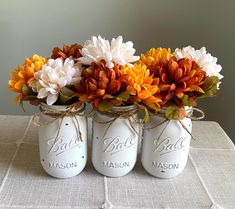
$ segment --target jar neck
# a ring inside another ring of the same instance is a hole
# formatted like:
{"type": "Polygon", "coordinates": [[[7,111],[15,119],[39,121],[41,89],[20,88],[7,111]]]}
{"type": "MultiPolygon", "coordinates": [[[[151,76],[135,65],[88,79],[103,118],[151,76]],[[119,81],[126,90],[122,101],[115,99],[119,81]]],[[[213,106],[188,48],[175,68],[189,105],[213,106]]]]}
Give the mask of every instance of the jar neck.
{"type": "MultiPolygon", "coordinates": [[[[157,116],[165,118],[165,114],[167,110],[167,107],[163,107],[160,111],[156,113],[152,112],[150,112],[150,116],[157,116]]],[[[185,106],[182,108],[184,108],[186,113],[186,117],[190,117],[193,113],[193,107],[189,106],[185,106]]]]}
{"type": "Polygon", "coordinates": [[[41,103],[40,108],[41,110],[46,111],[56,111],[61,112],[59,111],[64,112],[70,110],[72,112],[81,112],[85,109],[85,105],[84,103],[79,106],[79,103],[75,103],[71,105],[49,105],[45,103],[41,103]]]}
{"type": "Polygon", "coordinates": [[[113,106],[111,110],[110,110],[106,112],[115,113],[119,113],[131,111],[137,110],[137,109],[136,105],[131,105],[129,106],[113,106]]]}
{"type": "Polygon", "coordinates": [[[111,118],[115,118],[120,117],[120,116],[125,118],[126,116],[126,118],[137,114],[137,110],[138,111],[136,106],[135,105],[132,105],[128,106],[116,106],[114,107],[110,110],[102,112],[103,111],[97,111],[96,110],[95,115],[103,116],[111,118]]]}

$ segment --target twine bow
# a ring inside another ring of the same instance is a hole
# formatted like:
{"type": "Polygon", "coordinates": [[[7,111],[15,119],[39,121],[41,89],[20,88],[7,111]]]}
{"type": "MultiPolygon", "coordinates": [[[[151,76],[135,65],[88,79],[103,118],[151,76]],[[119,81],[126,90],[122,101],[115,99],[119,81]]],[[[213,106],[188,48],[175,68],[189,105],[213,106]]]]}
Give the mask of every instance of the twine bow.
{"type": "Polygon", "coordinates": [[[121,118],[126,118],[128,120],[130,127],[131,130],[140,138],[142,138],[138,132],[133,126],[133,120],[135,124],[136,123],[141,123],[141,121],[136,120],[134,117],[135,113],[136,115],[138,111],[138,109],[133,109],[135,110],[118,111],[113,112],[109,111],[99,112],[101,114],[113,118],[110,120],[104,121],[100,121],[94,118],[93,119],[96,123],[103,124],[108,124],[107,128],[106,129],[102,138],[104,138],[107,133],[108,130],[117,119],[123,117],[121,118]],[[132,122],[131,120],[132,118],[132,122]]]}
{"type": "Polygon", "coordinates": [[[59,125],[55,139],[53,141],[52,146],[49,152],[51,151],[58,139],[62,124],[63,121],[65,117],[71,117],[76,120],[75,121],[75,123],[73,119],[74,127],[76,128],[76,132],[78,139],[82,141],[82,136],[81,134],[79,122],[76,116],[85,116],[85,114],[83,114],[85,107],[84,105],[82,108],[76,110],[77,103],[69,106],[64,110],[48,109],[44,109],[41,105],[39,109],[40,111],[36,113],[33,117],[33,124],[39,127],[44,127],[60,119],[59,125]],[[39,119],[41,114],[43,114],[49,116],[53,119],[48,122],[40,122],[40,120],[39,119]]]}
{"type": "MultiPolygon", "coordinates": [[[[204,118],[205,117],[205,113],[201,110],[197,108],[191,108],[186,110],[186,118],[189,118],[194,121],[200,120],[204,118]],[[199,114],[196,116],[193,114],[195,113],[199,114]]],[[[165,126],[164,127],[161,132],[156,141],[160,141],[159,140],[169,124],[170,120],[168,119],[166,119],[164,120],[158,124],[155,125],[149,128],[145,128],[143,129],[149,130],[153,129],[165,123],[166,122],[165,126]]],[[[189,134],[194,141],[196,141],[196,140],[188,129],[182,122],[181,120],[177,119],[177,120],[181,125],[185,131],[189,134]]],[[[157,114],[161,117],[164,117],[164,115],[162,114],[157,114]]]]}

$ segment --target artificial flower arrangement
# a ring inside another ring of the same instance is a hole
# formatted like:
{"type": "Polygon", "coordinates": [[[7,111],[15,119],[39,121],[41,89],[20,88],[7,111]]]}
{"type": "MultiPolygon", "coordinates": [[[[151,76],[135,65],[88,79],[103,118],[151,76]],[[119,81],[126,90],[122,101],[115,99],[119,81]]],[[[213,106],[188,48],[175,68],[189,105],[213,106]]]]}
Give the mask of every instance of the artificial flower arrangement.
{"type": "Polygon", "coordinates": [[[75,60],[81,56],[79,50],[81,46],[77,44],[70,45],[72,46],[64,45],[63,49],[57,48],[59,47],[54,48],[52,53],[51,58],[47,58],[40,56],[36,54],[29,58],[25,58],[23,65],[19,65],[11,74],[12,79],[9,82],[9,87],[11,91],[18,93],[17,97],[13,101],[14,103],[18,103],[22,104],[23,101],[29,101],[33,104],[38,104],[45,101],[48,105],[59,104],[63,105],[72,103],[79,99],[76,97],[75,99],[74,84],[78,83],[81,79],[82,65],[75,60]]]}
{"type": "MultiPolygon", "coordinates": [[[[140,107],[146,107],[150,110],[158,111],[164,107],[172,107],[168,109],[167,116],[170,119],[176,118],[175,109],[172,113],[173,107],[177,107],[179,112],[183,106],[196,106],[198,98],[215,95],[223,76],[220,74],[221,66],[216,63],[217,59],[209,54],[203,46],[199,51],[189,46],[182,49],[177,49],[172,54],[170,49],[162,48],[152,48],[140,57],[134,56],[135,50],[132,42],[128,42],[124,43],[121,35],[110,42],[98,36],[86,41],[83,46],[76,44],[70,46],[66,45],[61,49],[57,47],[53,49],[51,58],[47,58],[35,55],[31,58],[25,58],[24,64],[17,67],[11,74],[12,79],[9,82],[9,87],[13,92],[17,92],[18,96],[14,100],[15,103],[21,103],[24,101],[29,101],[33,104],[37,104],[43,101],[50,105],[57,104],[64,105],[73,103],[74,101],[91,102],[96,110],[103,111],[109,110],[114,106],[123,106],[132,104],[136,104],[140,107]]],[[[180,114],[181,119],[185,114],[180,114]]]]}
{"type": "MultiPolygon", "coordinates": [[[[176,49],[173,53],[168,49],[164,48],[150,49],[146,54],[142,54],[139,62],[148,68],[154,79],[158,79],[158,85],[159,89],[154,96],[160,98],[160,113],[154,114],[150,116],[143,132],[143,139],[141,157],[141,161],[144,168],[147,172],[156,177],[163,178],[171,178],[180,174],[186,166],[190,145],[190,139],[194,138],[191,133],[192,129],[192,124],[191,119],[196,120],[204,118],[204,112],[197,108],[197,100],[200,98],[214,96],[219,88],[220,80],[224,77],[220,74],[221,66],[217,64],[217,59],[209,54],[204,47],[199,50],[196,50],[190,46],[181,49],[176,49]],[[194,116],[196,111],[202,115],[194,116]]],[[[152,106],[146,105],[153,110],[152,106]]]]}
{"type": "MultiPolygon", "coordinates": [[[[110,109],[114,106],[135,104],[141,109],[145,109],[145,122],[148,122],[148,110],[158,112],[163,108],[167,108],[166,115],[167,119],[181,119],[185,117],[185,113],[184,106],[190,106],[195,107],[197,104],[197,99],[209,96],[214,96],[219,88],[220,80],[224,77],[220,74],[221,66],[216,63],[217,59],[209,54],[203,46],[199,51],[189,46],[182,49],[177,49],[172,54],[169,49],[164,48],[150,49],[146,54],[142,54],[140,60],[136,57],[126,56],[127,53],[122,55],[118,58],[112,56],[107,50],[110,46],[105,46],[104,43],[108,43],[107,40],[103,40],[99,37],[96,41],[101,40],[97,43],[89,41],[84,46],[82,50],[83,57],[79,59],[90,66],[83,71],[84,81],[81,85],[79,96],[80,100],[86,102],[92,102],[94,108],[103,111],[110,109]],[[133,66],[127,61],[131,62],[136,61],[133,66]]],[[[115,43],[113,39],[111,46],[115,43]]]]}
{"type": "MultiPolygon", "coordinates": [[[[186,113],[183,107],[188,106],[194,107],[197,106],[197,100],[200,98],[216,95],[217,90],[219,89],[220,81],[223,77],[220,73],[222,67],[217,64],[217,59],[209,54],[204,47],[199,50],[196,50],[190,46],[180,49],[176,48],[175,52],[171,53],[170,49],[163,48],[151,49],[145,54],[142,54],[139,63],[147,67],[154,79],[158,79],[158,85],[159,89],[154,96],[160,98],[160,108],[166,108],[166,118],[171,119],[183,119],[186,113]]],[[[151,109],[155,109],[151,106],[147,105],[151,109]]]]}
{"type": "MultiPolygon", "coordinates": [[[[69,45],[64,45],[62,49],[57,47],[53,49],[51,57],[47,58],[37,55],[30,58],[25,58],[24,64],[19,66],[12,72],[9,87],[12,91],[18,93],[17,97],[14,100],[15,103],[21,103],[27,101],[34,105],[45,103],[50,106],[59,105],[67,106],[67,105],[91,103],[94,111],[106,114],[115,107],[125,107],[134,106],[139,110],[144,111],[144,122],[148,123],[150,119],[148,113],[157,114],[163,110],[164,116],[167,120],[183,120],[187,115],[185,106],[192,107],[196,107],[198,99],[203,97],[214,96],[219,88],[220,80],[224,77],[220,74],[221,66],[217,64],[217,59],[209,54],[204,47],[198,50],[190,46],[181,49],[177,49],[173,52],[167,48],[153,48],[140,56],[135,56],[135,50],[131,41],[124,42],[122,37],[113,38],[111,42],[99,36],[86,41],[81,45],[77,44],[69,45]]],[[[131,134],[127,141],[122,143],[126,145],[132,136],[131,134]]],[[[106,168],[110,169],[111,164],[106,164],[106,168]]],[[[117,163],[114,167],[122,166],[117,163]]],[[[102,172],[106,175],[112,175],[109,173],[102,172]]],[[[68,112],[62,114],[64,118],[68,112]]],[[[112,124],[119,116],[112,120],[112,124]]],[[[108,150],[107,146],[104,150],[108,150]]]]}

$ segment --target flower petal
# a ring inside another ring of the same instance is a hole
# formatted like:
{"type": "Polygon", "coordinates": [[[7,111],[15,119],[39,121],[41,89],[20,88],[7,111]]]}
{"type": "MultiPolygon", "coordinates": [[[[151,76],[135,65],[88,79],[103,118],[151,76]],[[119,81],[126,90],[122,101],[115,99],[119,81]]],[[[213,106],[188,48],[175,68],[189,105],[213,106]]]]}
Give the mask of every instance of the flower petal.
{"type": "Polygon", "coordinates": [[[50,105],[54,104],[56,101],[58,97],[58,94],[49,94],[47,97],[47,104],[50,105]]]}

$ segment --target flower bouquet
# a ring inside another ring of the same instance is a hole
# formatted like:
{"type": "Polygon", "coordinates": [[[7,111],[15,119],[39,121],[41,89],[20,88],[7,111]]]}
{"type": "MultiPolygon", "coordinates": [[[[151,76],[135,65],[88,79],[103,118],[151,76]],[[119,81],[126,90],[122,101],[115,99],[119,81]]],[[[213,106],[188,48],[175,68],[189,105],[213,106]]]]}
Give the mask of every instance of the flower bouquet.
{"type": "Polygon", "coordinates": [[[153,48],[140,56],[136,56],[132,41],[124,42],[121,36],[114,38],[110,41],[98,36],[84,42],[83,46],[76,44],[70,46],[64,45],[63,49],[54,48],[51,57],[47,59],[38,55],[25,59],[24,65],[19,65],[12,73],[12,78],[9,82],[9,88],[19,94],[13,102],[22,104],[23,101],[28,101],[34,105],[40,104],[40,112],[34,116],[34,121],[39,127],[39,140],[41,164],[50,175],[61,178],[73,176],[81,172],[86,163],[87,155],[87,122],[84,108],[87,103],[92,104],[92,161],[96,170],[102,174],[113,177],[123,176],[132,170],[135,164],[137,155],[138,139],[142,137],[142,121],[144,121],[142,153],[141,158],[144,168],[151,174],[158,177],[167,178],[175,176],[181,173],[187,161],[192,126],[191,119],[199,119],[203,117],[203,112],[196,108],[198,99],[209,96],[214,96],[219,88],[220,80],[223,76],[220,74],[221,66],[217,64],[217,59],[213,57],[203,47],[199,50],[189,47],[177,49],[172,53],[168,48],[153,48]],[[145,112],[143,118],[138,116],[139,111],[145,112]],[[194,116],[194,112],[198,112],[202,115],[194,116]]]}
{"type": "Polygon", "coordinates": [[[221,66],[217,64],[217,59],[209,54],[204,47],[199,50],[196,50],[190,46],[182,49],[176,49],[172,54],[169,48],[150,49],[146,54],[142,54],[139,62],[149,69],[154,79],[158,79],[159,85],[159,90],[154,96],[161,99],[160,105],[162,109],[157,113],[151,113],[149,121],[145,126],[143,140],[143,144],[141,158],[143,166],[149,173],[157,177],[164,178],[168,178],[173,177],[181,173],[186,165],[191,137],[192,124],[191,119],[197,120],[204,118],[204,113],[200,110],[196,108],[198,99],[203,97],[214,96],[219,88],[220,80],[224,77],[220,74],[221,66]],[[198,112],[199,115],[194,116],[194,112],[198,112]]]}
{"type": "Polygon", "coordinates": [[[65,105],[72,104],[78,100],[74,91],[74,84],[79,83],[81,79],[82,65],[77,63],[76,59],[81,56],[79,50],[82,46],[75,44],[71,46],[64,45],[63,49],[54,48],[50,59],[45,58],[40,56],[36,54],[30,58],[25,58],[23,65],[19,65],[11,74],[11,79],[9,82],[9,87],[11,91],[18,93],[17,97],[12,101],[15,103],[21,103],[21,105],[23,101],[29,101],[33,104],[38,104],[42,102],[46,103],[49,105],[65,105]]]}
{"type": "Polygon", "coordinates": [[[19,93],[13,102],[22,104],[25,100],[34,105],[40,105],[40,112],[34,116],[34,122],[39,128],[39,139],[40,161],[45,171],[52,176],[59,178],[65,178],[74,176],[81,172],[86,165],[87,157],[87,121],[84,115],[84,104],[82,104],[76,94],[76,85],[81,82],[81,75],[83,67],[77,60],[81,55],[80,52],[81,46],[77,44],[69,46],[64,44],[63,49],[58,48],[54,48],[50,59],[45,58],[35,54],[32,58],[25,58],[24,64],[17,67],[12,73],[9,83],[10,90],[19,93]]]}
{"type": "Polygon", "coordinates": [[[128,42],[124,43],[122,37],[120,36],[110,42],[104,39],[99,36],[85,42],[81,51],[82,57],[78,59],[85,67],[82,74],[83,79],[80,84],[77,85],[79,99],[83,102],[88,102],[92,104],[94,110],[92,126],[92,161],[94,166],[97,171],[104,175],[114,177],[122,176],[131,171],[134,166],[136,161],[140,124],[138,123],[137,112],[137,107],[134,102],[134,98],[137,94],[130,94],[128,90],[128,84],[126,78],[126,71],[133,65],[130,63],[137,61],[140,57],[134,56],[135,50],[132,42],[128,42]]]}

